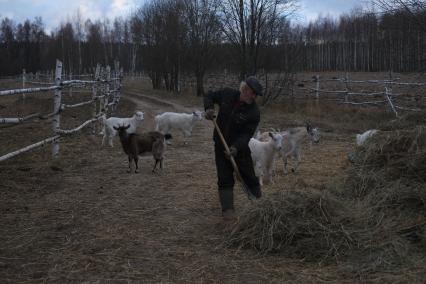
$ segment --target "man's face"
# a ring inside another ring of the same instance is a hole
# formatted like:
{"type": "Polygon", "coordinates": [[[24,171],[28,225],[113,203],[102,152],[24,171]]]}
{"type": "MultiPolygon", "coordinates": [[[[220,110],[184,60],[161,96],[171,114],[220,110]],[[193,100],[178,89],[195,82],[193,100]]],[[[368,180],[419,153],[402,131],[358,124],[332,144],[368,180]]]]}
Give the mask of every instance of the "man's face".
{"type": "Polygon", "coordinates": [[[251,88],[246,85],[241,90],[240,97],[240,101],[244,102],[248,104],[250,104],[254,102],[256,98],[256,94],[253,92],[251,88]]]}

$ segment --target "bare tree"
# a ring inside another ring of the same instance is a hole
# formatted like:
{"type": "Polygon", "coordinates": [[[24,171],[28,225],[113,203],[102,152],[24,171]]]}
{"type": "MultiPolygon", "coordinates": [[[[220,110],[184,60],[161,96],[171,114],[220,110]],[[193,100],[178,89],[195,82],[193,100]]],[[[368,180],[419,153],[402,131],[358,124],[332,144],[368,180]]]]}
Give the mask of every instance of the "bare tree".
{"type": "MultiPolygon", "coordinates": [[[[426,35],[426,0],[374,0],[373,4],[386,14],[381,17],[385,18],[393,15],[396,21],[397,19],[396,27],[393,28],[403,33],[393,35],[393,39],[389,39],[389,43],[399,59],[396,65],[399,66],[407,66],[404,71],[415,69],[420,70],[426,70],[426,59],[423,52],[424,44],[420,45],[420,43],[426,35]],[[405,58],[414,53],[417,55],[410,57],[417,59],[414,61],[405,58]],[[412,26],[416,27],[413,30],[412,26]],[[415,48],[417,42],[417,48],[415,48]],[[414,51],[412,49],[418,49],[414,51]]],[[[389,61],[394,62],[391,58],[395,58],[395,54],[389,54],[389,61]]],[[[394,69],[393,63],[389,69],[394,69]]]]}
{"type": "Polygon", "coordinates": [[[99,21],[92,23],[89,19],[85,23],[85,27],[87,36],[86,43],[86,55],[85,59],[88,66],[96,66],[97,63],[106,64],[103,57],[101,51],[103,50],[103,46],[102,39],[103,41],[101,30],[101,24],[99,21]]]}
{"type": "Polygon", "coordinates": [[[426,32],[426,0],[374,0],[373,3],[383,11],[390,13],[394,13],[400,11],[404,11],[410,14],[414,23],[418,25],[419,28],[426,32]]]}
{"type": "Polygon", "coordinates": [[[267,104],[282,96],[286,96],[294,99],[295,83],[297,78],[297,72],[304,69],[303,59],[305,58],[303,52],[305,48],[303,40],[304,30],[302,26],[291,27],[291,23],[284,18],[281,18],[280,22],[276,44],[269,46],[266,58],[266,66],[264,74],[265,89],[264,93],[263,104],[267,104]],[[268,75],[268,70],[272,70],[272,74],[268,75]]]}
{"type": "Polygon", "coordinates": [[[141,44],[144,48],[143,57],[144,68],[148,73],[151,78],[154,88],[160,88],[163,82],[165,88],[170,91],[179,91],[178,84],[179,75],[181,71],[183,51],[185,48],[185,43],[186,27],[184,23],[183,8],[183,4],[182,0],[158,0],[147,4],[136,13],[134,22],[141,24],[141,44]]]}
{"type": "MultiPolygon", "coordinates": [[[[139,47],[144,44],[149,45],[149,40],[145,41],[142,39],[144,34],[144,29],[143,30],[144,24],[141,22],[144,20],[148,21],[149,20],[143,16],[146,12],[147,6],[145,8],[141,9],[131,18],[130,23],[130,37],[131,41],[130,58],[130,71],[134,74],[136,70],[136,65],[138,57],[138,53],[140,49],[139,47]]],[[[153,83],[155,89],[157,84],[153,83]]],[[[145,28],[148,29],[148,24],[145,28]]]]}
{"type": "Polygon", "coordinates": [[[212,46],[220,43],[219,42],[221,37],[221,29],[217,11],[219,4],[219,0],[184,0],[184,16],[185,16],[188,33],[188,49],[189,53],[187,57],[196,78],[197,90],[197,96],[202,96],[204,93],[203,79],[207,69],[213,57],[212,46]]]}
{"type": "Polygon", "coordinates": [[[83,64],[82,57],[82,43],[84,40],[84,24],[80,9],[78,9],[74,17],[74,23],[75,37],[77,41],[78,45],[78,64],[77,73],[82,73],[83,64]]]}
{"type": "Polygon", "coordinates": [[[294,8],[295,0],[222,0],[221,10],[223,26],[223,31],[228,39],[237,49],[238,58],[240,69],[240,75],[241,79],[245,78],[248,74],[256,74],[258,66],[258,58],[261,45],[266,45],[273,42],[273,39],[277,32],[278,23],[278,19],[283,16],[292,12],[294,8]]]}

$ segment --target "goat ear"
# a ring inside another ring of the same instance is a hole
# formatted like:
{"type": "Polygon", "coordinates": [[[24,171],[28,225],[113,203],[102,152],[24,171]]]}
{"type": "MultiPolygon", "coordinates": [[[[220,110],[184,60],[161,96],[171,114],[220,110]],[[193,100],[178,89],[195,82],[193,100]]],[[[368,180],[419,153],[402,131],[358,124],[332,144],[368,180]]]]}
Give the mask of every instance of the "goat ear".
{"type": "Polygon", "coordinates": [[[114,129],[118,131],[120,129],[115,126],[113,126],[114,129]]]}
{"type": "Polygon", "coordinates": [[[126,131],[130,126],[130,124],[125,127],[124,128],[126,131]]]}
{"type": "Polygon", "coordinates": [[[268,133],[271,138],[273,138],[273,134],[270,132],[268,133]]]}

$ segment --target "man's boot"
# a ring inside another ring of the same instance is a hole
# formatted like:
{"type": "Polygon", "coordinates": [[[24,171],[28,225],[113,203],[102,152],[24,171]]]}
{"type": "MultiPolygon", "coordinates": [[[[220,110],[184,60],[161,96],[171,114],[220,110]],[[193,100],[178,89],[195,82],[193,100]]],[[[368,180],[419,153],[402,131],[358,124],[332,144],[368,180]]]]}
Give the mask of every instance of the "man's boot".
{"type": "Polygon", "coordinates": [[[219,189],[219,197],[221,205],[222,211],[222,216],[223,216],[225,220],[230,220],[235,219],[234,205],[233,202],[233,189],[231,188],[228,188],[224,189],[219,189]]]}

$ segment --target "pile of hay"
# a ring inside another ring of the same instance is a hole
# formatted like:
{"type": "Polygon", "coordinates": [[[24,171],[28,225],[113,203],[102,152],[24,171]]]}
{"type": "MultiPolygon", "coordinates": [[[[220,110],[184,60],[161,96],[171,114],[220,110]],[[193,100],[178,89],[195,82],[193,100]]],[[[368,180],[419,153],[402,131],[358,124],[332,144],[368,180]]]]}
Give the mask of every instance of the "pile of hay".
{"type": "Polygon", "coordinates": [[[386,131],[381,131],[366,142],[363,147],[359,147],[356,153],[356,168],[362,171],[384,171],[385,177],[392,180],[403,178],[413,179],[417,181],[426,182],[426,125],[422,125],[406,130],[386,131]]]}
{"type": "Polygon", "coordinates": [[[380,265],[395,267],[400,267],[416,259],[418,263],[424,263],[426,258],[426,198],[426,125],[420,125],[407,129],[402,129],[391,131],[381,131],[362,147],[358,148],[355,154],[356,158],[354,167],[348,170],[346,181],[340,190],[345,200],[353,200],[359,210],[356,216],[369,230],[358,234],[358,240],[364,250],[369,252],[369,257],[375,259],[375,263],[380,261],[380,265]],[[424,252],[419,256],[414,256],[420,251],[424,252]]]}
{"type": "Polygon", "coordinates": [[[420,125],[409,129],[382,132],[376,135],[356,151],[354,165],[347,172],[343,181],[329,186],[328,190],[320,191],[313,189],[295,189],[271,195],[245,211],[229,236],[229,243],[240,248],[249,247],[264,253],[277,252],[296,258],[317,261],[336,258],[342,260],[341,256],[352,274],[372,275],[378,271],[387,271],[391,269],[397,271],[413,271],[426,266],[426,125],[420,125]]]}
{"type": "Polygon", "coordinates": [[[262,200],[256,202],[252,208],[247,208],[242,214],[240,220],[232,230],[229,240],[229,244],[237,245],[240,249],[250,247],[262,252],[284,252],[291,257],[322,260],[342,255],[352,244],[351,237],[345,232],[344,224],[351,222],[343,203],[333,197],[327,192],[307,188],[302,190],[297,190],[277,192],[262,200]]]}
{"type": "Polygon", "coordinates": [[[371,207],[386,206],[394,210],[401,210],[402,208],[424,211],[426,202],[426,126],[422,125],[408,130],[400,130],[389,132],[383,131],[372,137],[363,147],[359,147],[355,154],[355,164],[353,168],[348,171],[345,190],[349,198],[357,198],[368,200],[371,207]]]}

